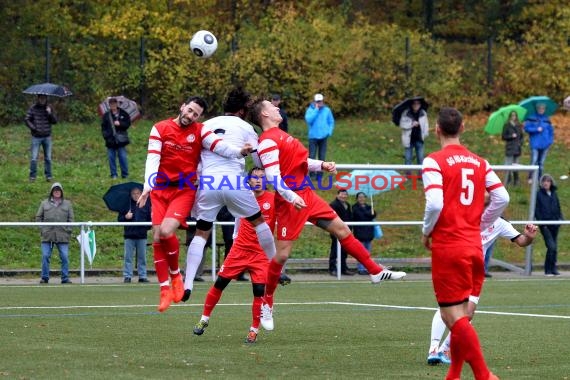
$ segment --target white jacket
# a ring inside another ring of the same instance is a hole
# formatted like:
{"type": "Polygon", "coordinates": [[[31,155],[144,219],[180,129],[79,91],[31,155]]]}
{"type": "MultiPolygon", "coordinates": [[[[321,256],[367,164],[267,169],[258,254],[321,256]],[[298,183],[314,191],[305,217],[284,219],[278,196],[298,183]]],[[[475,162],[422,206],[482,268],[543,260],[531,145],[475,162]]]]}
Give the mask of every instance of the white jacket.
{"type": "MultiPolygon", "coordinates": [[[[410,115],[410,109],[403,111],[399,125],[402,130],[402,145],[407,149],[410,145],[413,118],[410,115]]],[[[422,140],[425,140],[429,133],[429,126],[427,114],[423,108],[420,112],[420,116],[419,120],[422,136],[422,140]]]]}

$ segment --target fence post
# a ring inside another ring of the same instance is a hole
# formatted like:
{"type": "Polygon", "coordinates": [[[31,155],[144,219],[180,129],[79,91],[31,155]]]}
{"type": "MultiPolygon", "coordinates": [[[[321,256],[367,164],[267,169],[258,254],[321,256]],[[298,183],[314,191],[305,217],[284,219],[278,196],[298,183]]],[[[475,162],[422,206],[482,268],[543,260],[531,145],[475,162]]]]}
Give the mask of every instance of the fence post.
{"type": "Polygon", "coordinates": [[[342,257],[342,253],[341,250],[342,250],[340,242],[338,238],[336,239],[337,251],[336,265],[337,271],[337,279],[339,280],[341,279],[342,265],[341,261],[342,257]]]}
{"type": "Polygon", "coordinates": [[[84,247],[85,241],[84,243],[85,231],[85,225],[81,225],[80,234],[80,283],[83,284],[85,283],[85,278],[84,267],[85,269],[84,260],[84,251],[85,245],[84,247]]]}
{"type": "Polygon", "coordinates": [[[216,230],[217,224],[215,221],[212,228],[211,237],[212,260],[211,271],[212,281],[216,281],[216,262],[217,248],[216,244],[217,240],[216,235],[216,230]]]}
{"type": "MultiPolygon", "coordinates": [[[[530,195],[529,206],[529,215],[528,220],[533,221],[535,216],[536,198],[539,184],[538,173],[538,168],[532,172],[532,182],[530,195]]],[[[525,252],[525,275],[530,276],[532,273],[532,265],[533,247],[533,243],[532,245],[527,246],[525,252]]]]}

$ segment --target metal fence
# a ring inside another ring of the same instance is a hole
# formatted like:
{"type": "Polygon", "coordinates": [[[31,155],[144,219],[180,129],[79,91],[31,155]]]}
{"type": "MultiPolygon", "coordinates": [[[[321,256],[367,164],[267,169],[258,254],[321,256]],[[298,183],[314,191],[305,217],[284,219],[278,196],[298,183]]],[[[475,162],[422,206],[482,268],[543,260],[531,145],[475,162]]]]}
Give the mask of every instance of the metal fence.
{"type": "MultiPolygon", "coordinates": [[[[121,227],[127,225],[131,226],[142,225],[151,225],[151,222],[101,222],[81,221],[83,222],[63,223],[14,222],[0,222],[0,227],[36,227],[54,225],[76,227],[80,227],[82,233],[94,227],[103,226],[121,227]]],[[[527,218],[509,221],[514,225],[524,225],[530,223],[541,225],[551,224],[568,225],[570,221],[533,221],[537,190],[537,186],[531,186],[528,202],[527,218]]],[[[420,165],[372,165],[340,164],[336,166],[339,171],[350,170],[400,170],[409,171],[422,169],[420,165]]],[[[423,220],[377,220],[372,222],[348,222],[347,225],[380,225],[384,227],[395,227],[422,226],[423,220]]],[[[532,245],[526,247],[524,269],[504,261],[494,259],[493,263],[511,271],[516,271],[522,274],[530,275],[532,270],[532,245]]],[[[513,170],[530,172],[535,185],[538,180],[538,166],[524,165],[492,165],[493,169],[498,172],[508,170],[513,170]]],[[[218,257],[216,243],[212,244],[211,261],[212,259],[211,271],[212,279],[215,279],[218,257]]],[[[81,283],[85,283],[85,268],[84,247],[80,246],[80,271],[81,283]]],[[[233,225],[233,222],[214,222],[214,225],[233,225]]],[[[212,241],[216,242],[217,230],[212,228],[212,241]]],[[[337,254],[337,268],[340,268],[341,255],[337,254]]],[[[337,277],[341,279],[341,271],[337,269],[337,277]]],[[[337,242],[337,252],[341,252],[339,243],[337,242]]],[[[409,263],[413,265],[414,259],[410,258],[409,263]]],[[[306,226],[313,225],[307,222],[306,226]]],[[[416,237],[419,241],[419,232],[416,237]]],[[[304,259],[296,259],[301,262],[304,259]]],[[[400,261],[405,262],[405,259],[400,261]]]]}

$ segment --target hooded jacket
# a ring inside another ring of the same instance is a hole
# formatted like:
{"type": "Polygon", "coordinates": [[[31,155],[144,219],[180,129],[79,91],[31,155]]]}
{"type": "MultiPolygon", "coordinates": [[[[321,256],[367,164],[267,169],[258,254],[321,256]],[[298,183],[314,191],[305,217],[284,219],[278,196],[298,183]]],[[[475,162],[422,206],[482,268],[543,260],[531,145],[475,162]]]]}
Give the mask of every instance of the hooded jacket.
{"type": "Polygon", "coordinates": [[[555,184],[552,176],[548,174],[544,174],[540,180],[541,187],[538,191],[537,196],[535,212],[535,220],[562,220],[563,218],[557,193],[555,184]],[[551,179],[550,195],[542,186],[542,181],[547,178],[551,179]]]}
{"type": "MultiPolygon", "coordinates": [[[[36,222],[74,222],[74,215],[72,205],[70,201],[65,199],[63,195],[63,189],[61,183],[55,182],[51,187],[48,198],[42,201],[36,215],[36,222]],[[53,193],[56,188],[61,189],[62,193],[61,203],[59,203],[54,200],[53,193]]],[[[40,227],[41,235],[41,242],[65,243],[69,243],[72,230],[72,227],[66,226],[54,226],[44,226],[40,227]]]]}

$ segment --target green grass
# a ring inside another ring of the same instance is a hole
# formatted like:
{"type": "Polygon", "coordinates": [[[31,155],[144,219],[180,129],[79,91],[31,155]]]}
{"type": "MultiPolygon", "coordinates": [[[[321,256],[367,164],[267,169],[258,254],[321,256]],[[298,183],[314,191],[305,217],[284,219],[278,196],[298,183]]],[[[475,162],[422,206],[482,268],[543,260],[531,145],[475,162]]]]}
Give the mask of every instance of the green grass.
{"type": "MultiPolygon", "coordinates": [[[[275,378],[308,379],[372,378],[377,379],[442,379],[447,367],[425,365],[432,317],[434,305],[431,282],[419,281],[388,282],[375,287],[366,282],[296,282],[277,291],[274,332],[261,331],[257,344],[243,344],[251,319],[251,288],[249,284],[235,283],[229,285],[203,336],[194,336],[190,330],[199,318],[207,284],[198,284],[191,305],[173,306],[162,315],[155,311],[158,294],[157,285],[90,285],[0,286],[2,333],[0,374],[7,378],[158,379],[271,379],[275,378]]],[[[570,377],[570,364],[567,359],[567,337],[570,309],[567,294],[569,279],[488,280],[475,322],[489,367],[503,379],[564,379],[570,377]]],[[[462,379],[473,379],[466,365],[462,379]]]]}
{"type": "MultiPolygon", "coordinates": [[[[63,183],[65,195],[73,202],[77,221],[116,221],[116,214],[106,209],[101,197],[114,182],[110,179],[105,149],[98,124],[60,124],[54,126],[53,168],[55,179],[63,183]]],[[[33,221],[40,201],[47,196],[50,185],[39,178],[35,183],[28,183],[29,149],[29,133],[23,124],[0,128],[0,220],[14,222],[33,221]]],[[[337,121],[334,136],[329,140],[328,159],[341,163],[368,163],[403,164],[403,151],[401,146],[399,129],[387,122],[367,120],[346,119],[337,121]]],[[[1,227],[0,232],[0,269],[40,268],[39,232],[37,228],[20,227],[1,227]]],[[[422,220],[424,203],[422,189],[411,190],[409,186],[404,190],[393,191],[375,196],[374,201],[381,221],[422,220]]],[[[419,227],[384,227],[384,238],[373,243],[373,257],[424,257],[428,254],[419,243],[419,227]]],[[[93,269],[121,268],[122,263],[122,227],[96,227],[98,250],[93,269]]],[[[499,137],[483,134],[481,122],[468,119],[463,141],[469,148],[485,157],[493,164],[502,164],[504,147],[499,137]]],[[[143,180],[148,135],[152,122],[139,120],[130,130],[132,144],[128,147],[131,180],[143,180]]],[[[293,257],[328,257],[330,242],[328,235],[308,227],[294,248],[293,257]]],[[[511,220],[527,219],[529,189],[527,185],[510,190],[512,199],[507,215],[511,220]]],[[[566,145],[556,143],[549,154],[545,170],[557,177],[568,172],[566,145]]],[[[506,242],[500,242],[493,257],[516,263],[524,263],[523,251],[506,242]]],[[[559,238],[559,262],[570,262],[570,247],[569,230],[562,227],[559,238]]],[[[306,126],[301,120],[291,120],[291,133],[306,143],[306,126]]],[[[570,188],[563,181],[559,193],[565,215],[570,214],[569,205],[570,188]]],[[[545,249],[541,236],[535,242],[534,266],[543,264],[545,249]]],[[[79,266],[79,244],[74,240],[70,248],[72,269],[79,266]]],[[[439,148],[433,134],[426,140],[426,154],[439,148]]],[[[334,200],[335,190],[320,193],[325,200],[334,200]]],[[[521,163],[528,163],[528,152],[526,148],[521,163]]],[[[43,161],[39,162],[39,172],[43,173],[43,161]]],[[[182,231],[178,236],[184,241],[182,231]]]]}

